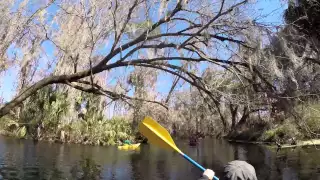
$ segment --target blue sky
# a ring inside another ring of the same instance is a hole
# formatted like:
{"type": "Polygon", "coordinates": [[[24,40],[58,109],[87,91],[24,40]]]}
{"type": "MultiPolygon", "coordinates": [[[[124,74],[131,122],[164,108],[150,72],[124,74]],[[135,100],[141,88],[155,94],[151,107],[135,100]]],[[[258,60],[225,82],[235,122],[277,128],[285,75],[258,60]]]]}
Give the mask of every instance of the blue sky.
{"type": "MultiPolygon", "coordinates": [[[[259,11],[263,15],[269,15],[264,18],[258,20],[261,22],[266,22],[274,24],[282,24],[282,15],[283,11],[286,7],[285,5],[281,4],[280,0],[258,0],[258,4],[254,8],[259,11]]],[[[0,80],[0,96],[6,101],[11,100],[15,94],[15,82],[18,78],[17,71],[15,66],[8,71],[6,73],[0,80]]],[[[168,81],[172,79],[170,75],[164,74],[158,77],[157,89],[160,93],[164,93],[168,92],[170,87],[168,81]]],[[[47,58],[54,58],[54,54],[53,49],[54,48],[53,44],[47,41],[42,44],[42,47],[45,49],[47,58]]],[[[8,51],[9,56],[13,56],[13,52],[17,50],[12,47],[8,51]]],[[[47,10],[50,12],[56,11],[56,7],[52,6],[47,10]]],[[[106,51],[111,47],[106,46],[101,50],[106,51]]],[[[42,67],[46,64],[41,64],[42,67]]],[[[115,57],[118,58],[120,57],[115,57]]]]}

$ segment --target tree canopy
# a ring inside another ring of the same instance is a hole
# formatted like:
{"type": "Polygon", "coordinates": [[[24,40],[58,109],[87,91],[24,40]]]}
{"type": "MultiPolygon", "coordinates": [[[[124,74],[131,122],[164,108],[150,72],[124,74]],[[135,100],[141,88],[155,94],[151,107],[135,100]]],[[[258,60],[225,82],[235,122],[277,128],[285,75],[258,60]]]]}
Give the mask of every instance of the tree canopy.
{"type": "MultiPolygon", "coordinates": [[[[131,117],[134,125],[146,115],[152,115],[170,128],[182,128],[192,131],[204,131],[212,133],[231,132],[253,122],[264,127],[271,122],[282,122],[293,117],[293,122],[302,127],[304,116],[298,108],[317,104],[320,86],[319,62],[319,4],[315,1],[300,0],[296,2],[288,1],[288,7],[284,13],[285,24],[280,27],[266,24],[259,21],[260,15],[255,15],[254,2],[245,0],[228,1],[224,0],[215,1],[207,0],[129,0],[125,1],[115,0],[106,1],[98,0],[75,0],[71,1],[59,0],[36,1],[32,0],[10,0],[0,2],[0,77],[15,70],[18,72],[14,99],[0,105],[0,118],[10,114],[25,122],[37,119],[37,114],[43,114],[39,121],[49,114],[59,130],[61,124],[67,124],[82,119],[100,121],[111,104],[114,112],[131,117]],[[169,90],[163,93],[159,87],[164,86],[169,90]]],[[[319,133],[316,128],[311,134],[319,133]]]]}

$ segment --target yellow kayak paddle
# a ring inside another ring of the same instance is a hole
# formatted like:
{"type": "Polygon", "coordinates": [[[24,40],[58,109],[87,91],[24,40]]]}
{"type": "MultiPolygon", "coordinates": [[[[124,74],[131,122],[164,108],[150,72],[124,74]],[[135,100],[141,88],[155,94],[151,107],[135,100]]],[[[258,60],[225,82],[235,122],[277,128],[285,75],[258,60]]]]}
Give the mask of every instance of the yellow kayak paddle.
{"type": "MultiPolygon", "coordinates": [[[[165,149],[170,150],[174,150],[177,152],[194,165],[203,171],[207,170],[181,151],[175,144],[172,138],[167,130],[158,123],[155,121],[150,117],[145,117],[145,118],[139,125],[139,129],[140,133],[146,137],[150,143],[158,146],[165,149]]],[[[215,175],[214,177],[215,180],[219,180],[215,175]]]]}

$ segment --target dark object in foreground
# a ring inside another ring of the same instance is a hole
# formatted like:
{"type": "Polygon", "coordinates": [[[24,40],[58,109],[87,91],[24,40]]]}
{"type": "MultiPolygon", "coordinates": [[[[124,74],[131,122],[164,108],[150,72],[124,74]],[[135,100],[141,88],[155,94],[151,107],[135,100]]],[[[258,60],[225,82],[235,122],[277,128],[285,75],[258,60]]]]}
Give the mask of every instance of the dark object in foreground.
{"type": "MultiPolygon", "coordinates": [[[[227,164],[224,169],[224,174],[221,180],[257,180],[256,173],[254,167],[248,163],[244,161],[238,160],[234,160],[236,161],[232,161],[227,164]]],[[[208,177],[204,175],[203,177],[198,180],[209,180],[209,178],[208,177]]]]}
{"type": "Polygon", "coordinates": [[[197,146],[198,143],[196,138],[192,138],[192,136],[189,140],[189,145],[192,146],[197,146]]]}
{"type": "Polygon", "coordinates": [[[244,161],[236,160],[228,163],[225,167],[224,174],[224,178],[230,180],[257,180],[256,173],[254,167],[250,164],[244,161]]]}

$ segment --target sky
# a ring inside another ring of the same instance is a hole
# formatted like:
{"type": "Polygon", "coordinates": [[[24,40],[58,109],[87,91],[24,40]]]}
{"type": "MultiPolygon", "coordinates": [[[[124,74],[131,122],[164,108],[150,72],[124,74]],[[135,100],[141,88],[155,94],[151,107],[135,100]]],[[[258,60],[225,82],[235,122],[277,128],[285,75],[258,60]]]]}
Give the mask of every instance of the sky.
{"type": "MultiPolygon", "coordinates": [[[[257,0],[257,6],[253,7],[257,10],[263,15],[268,15],[258,21],[265,22],[279,25],[283,23],[282,12],[286,8],[286,4],[282,3],[281,4],[281,0],[257,0]]],[[[15,68],[11,68],[0,80],[0,96],[6,101],[10,101],[14,97],[15,93],[15,82],[18,77],[17,75],[17,71],[15,68]]],[[[159,76],[156,88],[160,93],[164,93],[168,92],[170,87],[167,85],[171,83],[171,76],[163,74],[164,75],[159,76]],[[169,79],[170,83],[168,83],[169,79]]],[[[42,47],[46,50],[48,58],[54,58],[53,49],[53,44],[49,42],[43,42],[42,47]]],[[[7,52],[9,56],[12,56],[15,50],[12,46],[7,52]]],[[[52,6],[47,10],[52,12],[56,11],[56,7],[52,6]]],[[[107,51],[110,47],[105,47],[102,51],[107,51]]]]}

